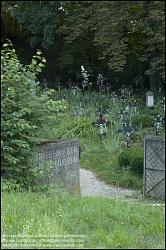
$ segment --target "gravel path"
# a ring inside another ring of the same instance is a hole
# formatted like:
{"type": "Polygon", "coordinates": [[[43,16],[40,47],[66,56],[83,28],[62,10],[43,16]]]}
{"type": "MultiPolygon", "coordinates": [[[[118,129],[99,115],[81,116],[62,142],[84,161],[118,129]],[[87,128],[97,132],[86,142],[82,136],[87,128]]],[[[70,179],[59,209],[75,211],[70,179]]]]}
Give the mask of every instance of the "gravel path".
{"type": "Polygon", "coordinates": [[[106,184],[105,182],[98,179],[97,179],[96,175],[92,172],[91,171],[80,168],[80,182],[81,192],[81,196],[96,196],[111,197],[123,199],[133,198],[137,198],[139,195],[138,191],[132,190],[130,189],[120,188],[106,184]]]}

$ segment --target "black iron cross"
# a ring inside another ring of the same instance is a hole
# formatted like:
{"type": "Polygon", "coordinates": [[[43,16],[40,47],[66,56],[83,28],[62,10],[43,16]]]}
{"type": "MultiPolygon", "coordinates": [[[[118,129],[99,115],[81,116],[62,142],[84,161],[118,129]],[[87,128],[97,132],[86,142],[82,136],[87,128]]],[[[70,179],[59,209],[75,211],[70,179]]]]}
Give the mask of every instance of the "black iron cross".
{"type": "Polygon", "coordinates": [[[159,133],[159,129],[160,131],[161,126],[163,126],[163,117],[159,116],[161,115],[159,113],[154,121],[154,124],[156,128],[156,135],[160,134],[159,133]]]}

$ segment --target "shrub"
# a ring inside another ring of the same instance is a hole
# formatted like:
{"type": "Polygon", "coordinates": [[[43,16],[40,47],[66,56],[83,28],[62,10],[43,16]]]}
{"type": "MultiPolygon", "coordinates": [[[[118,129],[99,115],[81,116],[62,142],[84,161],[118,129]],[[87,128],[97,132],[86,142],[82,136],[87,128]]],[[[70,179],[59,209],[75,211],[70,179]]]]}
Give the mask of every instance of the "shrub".
{"type": "Polygon", "coordinates": [[[137,146],[133,146],[135,147],[123,149],[120,153],[118,157],[118,159],[119,165],[121,169],[129,169],[133,172],[138,174],[142,174],[143,173],[144,159],[144,153],[143,148],[137,146]]]}
{"type": "Polygon", "coordinates": [[[10,178],[10,179],[1,178],[1,191],[4,192],[12,192],[23,191],[23,187],[14,179],[10,178]]]}
{"type": "Polygon", "coordinates": [[[154,117],[153,115],[145,114],[136,114],[138,115],[134,115],[132,119],[132,126],[135,127],[140,127],[145,128],[154,126],[153,125],[154,117]]]}
{"type": "Polygon", "coordinates": [[[54,132],[55,137],[60,139],[73,138],[84,138],[88,139],[93,138],[98,134],[98,130],[97,129],[92,123],[92,121],[90,117],[82,117],[76,118],[70,117],[69,119],[65,119],[65,122],[63,119],[63,123],[58,127],[57,125],[57,129],[54,132]]]}
{"type": "Polygon", "coordinates": [[[120,177],[120,183],[119,181],[120,186],[127,188],[133,188],[137,189],[142,190],[143,184],[143,179],[141,178],[139,178],[132,173],[124,172],[126,173],[122,173],[122,175],[120,177]]]}
{"type": "Polygon", "coordinates": [[[4,44],[1,53],[1,120],[1,163],[3,176],[6,178],[13,178],[20,182],[26,183],[29,179],[28,175],[30,174],[29,168],[30,168],[29,160],[37,143],[41,141],[41,135],[49,120],[55,119],[58,111],[61,107],[61,102],[53,101],[49,98],[53,91],[52,90],[45,92],[42,91],[37,80],[37,75],[41,70],[44,65],[45,60],[41,55],[40,51],[34,56],[30,65],[23,66],[20,62],[11,43],[9,42],[4,44]]]}

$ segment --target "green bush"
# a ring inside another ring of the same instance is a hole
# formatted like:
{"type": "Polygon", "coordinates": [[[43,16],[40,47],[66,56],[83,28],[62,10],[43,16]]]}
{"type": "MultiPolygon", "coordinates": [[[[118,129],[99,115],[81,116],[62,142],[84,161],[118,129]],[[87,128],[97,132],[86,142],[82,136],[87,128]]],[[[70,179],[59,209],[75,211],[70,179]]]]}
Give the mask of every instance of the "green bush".
{"type": "Polygon", "coordinates": [[[154,116],[149,114],[136,114],[138,115],[134,115],[132,119],[132,126],[135,127],[140,127],[144,128],[151,127],[153,126],[154,116]]]}
{"type": "Polygon", "coordinates": [[[4,192],[15,192],[19,191],[17,192],[23,191],[23,187],[14,179],[10,178],[10,179],[1,178],[1,191],[4,192]]]}
{"type": "Polygon", "coordinates": [[[118,159],[119,165],[121,169],[128,169],[135,173],[140,174],[144,173],[143,172],[144,160],[144,153],[143,148],[136,146],[133,147],[124,149],[119,153],[118,159]]]}
{"type": "Polygon", "coordinates": [[[55,120],[58,111],[62,106],[60,101],[52,101],[49,96],[52,95],[52,90],[46,92],[42,91],[37,80],[37,74],[41,72],[41,70],[44,65],[45,60],[41,55],[40,51],[34,56],[30,65],[23,66],[20,62],[11,43],[9,42],[4,44],[1,53],[1,168],[4,178],[13,178],[20,182],[24,182],[25,183],[30,181],[30,158],[34,151],[35,146],[42,140],[41,135],[47,123],[53,119],[55,120]]]}
{"type": "Polygon", "coordinates": [[[123,172],[120,177],[119,180],[119,185],[122,187],[128,188],[132,188],[142,190],[143,184],[143,178],[138,178],[138,176],[135,176],[134,173],[123,172]]]}
{"type": "Polygon", "coordinates": [[[63,124],[62,122],[58,128],[58,125],[54,132],[55,137],[60,139],[73,138],[77,138],[81,139],[82,138],[91,139],[98,135],[98,130],[95,125],[92,125],[92,119],[89,117],[82,117],[76,118],[70,117],[67,119],[63,120],[63,124]]]}

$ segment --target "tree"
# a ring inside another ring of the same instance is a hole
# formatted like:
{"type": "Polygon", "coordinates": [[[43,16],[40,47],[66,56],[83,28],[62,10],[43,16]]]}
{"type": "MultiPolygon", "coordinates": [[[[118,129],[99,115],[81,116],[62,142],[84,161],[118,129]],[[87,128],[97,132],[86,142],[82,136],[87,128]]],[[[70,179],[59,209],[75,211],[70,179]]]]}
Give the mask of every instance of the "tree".
{"type": "MultiPolygon", "coordinates": [[[[161,79],[165,80],[165,60],[164,56],[165,26],[164,15],[165,17],[165,7],[164,2],[160,1],[26,1],[14,1],[16,5],[12,4],[10,11],[20,25],[22,25],[22,29],[28,32],[31,44],[34,48],[36,46],[45,49],[46,53],[55,66],[56,70],[56,74],[60,73],[63,75],[67,72],[74,72],[79,71],[81,65],[83,65],[93,74],[101,73],[102,71],[124,75],[126,70],[132,75],[133,69],[132,64],[139,65],[139,68],[136,74],[159,74],[161,79]],[[50,58],[53,53],[54,57],[50,58]]],[[[5,9],[9,14],[9,7],[5,9]]]]}

